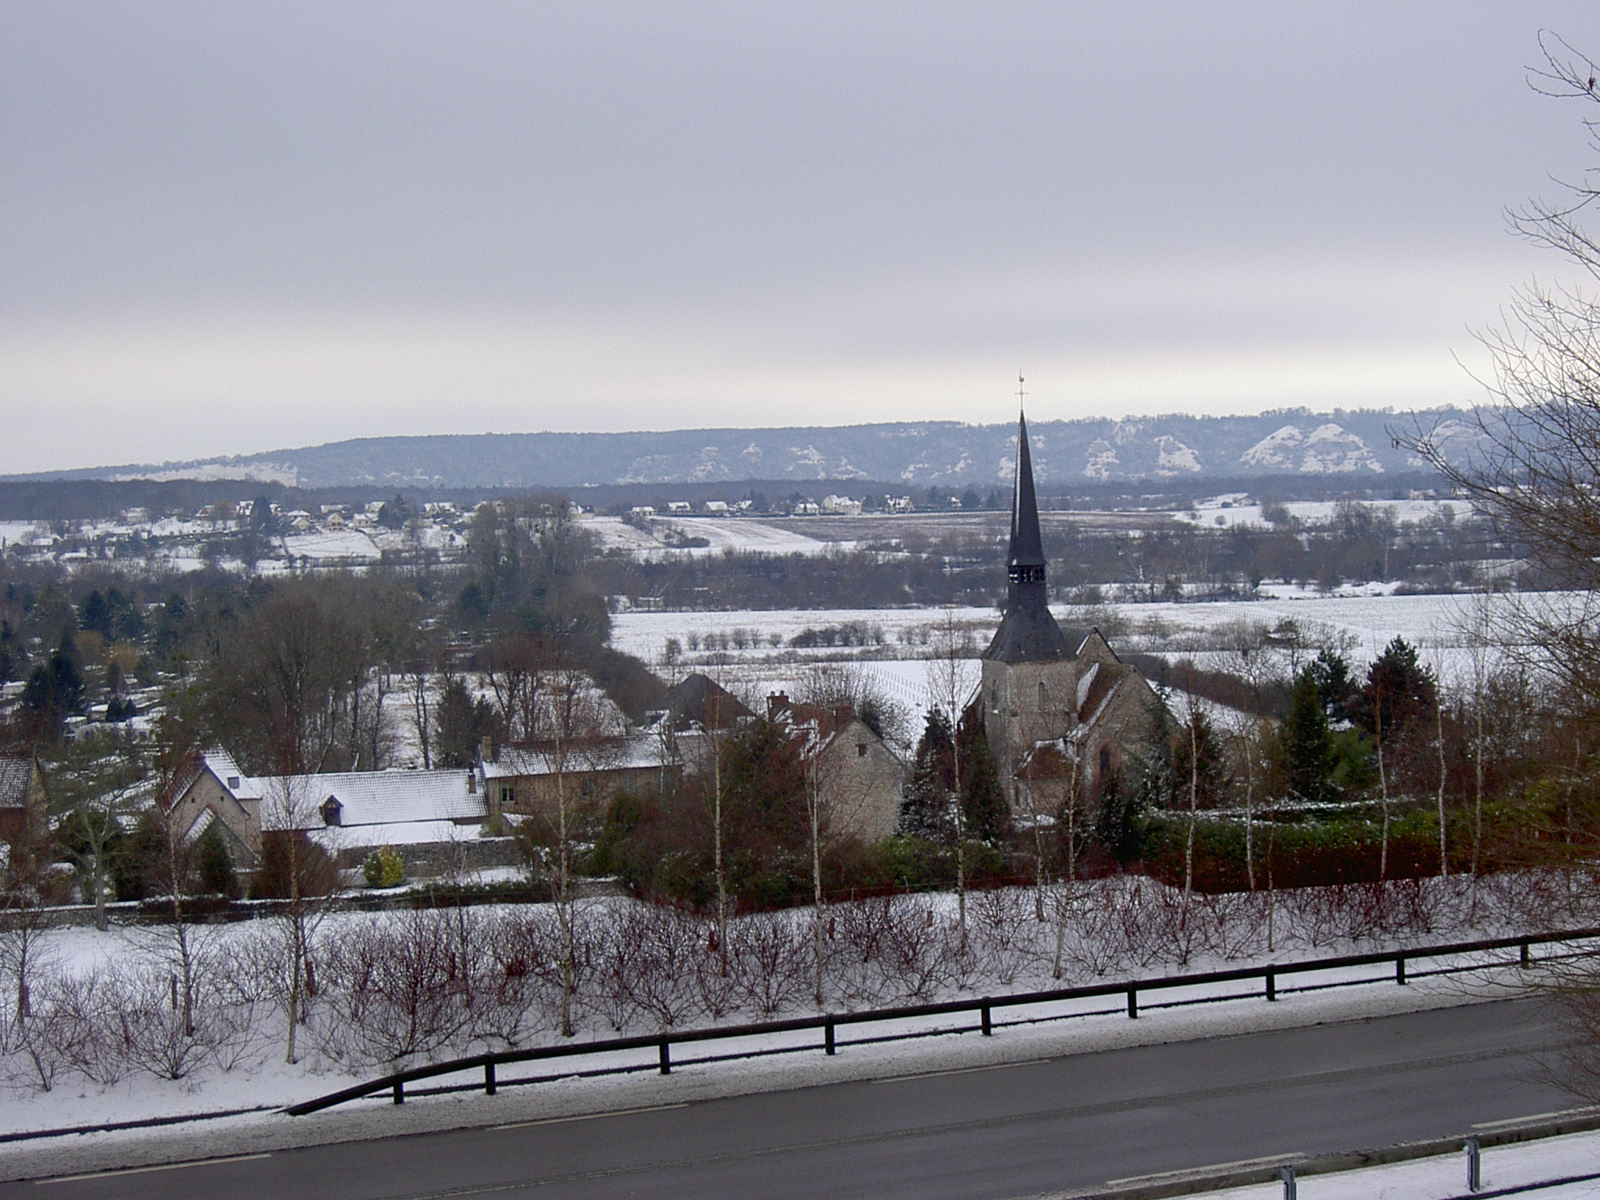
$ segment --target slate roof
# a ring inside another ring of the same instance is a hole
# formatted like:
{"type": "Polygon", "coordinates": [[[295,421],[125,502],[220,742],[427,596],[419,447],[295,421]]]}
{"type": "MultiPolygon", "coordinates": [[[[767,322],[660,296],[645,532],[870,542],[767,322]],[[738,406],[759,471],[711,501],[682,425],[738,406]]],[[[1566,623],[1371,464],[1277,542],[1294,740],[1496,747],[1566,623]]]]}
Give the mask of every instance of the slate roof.
{"type": "Polygon", "coordinates": [[[1071,658],[1075,647],[1070,645],[1048,608],[1044,556],[1025,418],[1019,418],[1017,467],[1014,488],[1007,570],[1008,592],[1001,623],[983,657],[988,660],[1006,663],[1047,662],[1071,658]]]}
{"type": "Polygon", "coordinates": [[[261,804],[261,821],[263,830],[322,826],[321,807],[331,796],[339,801],[342,827],[450,820],[485,820],[487,813],[482,789],[469,788],[470,771],[453,769],[330,773],[253,779],[261,804]]]}
{"type": "Polygon", "coordinates": [[[0,753],[0,808],[27,808],[29,803],[29,795],[34,769],[34,758],[28,753],[0,753]]]}
{"type": "MultiPolygon", "coordinates": [[[[572,743],[566,748],[564,768],[569,774],[580,774],[587,771],[650,768],[662,766],[661,740],[651,733],[620,738],[609,738],[596,743],[572,743]]],[[[496,760],[483,762],[483,774],[489,780],[522,777],[552,775],[558,770],[554,747],[535,747],[503,748],[496,760]]]]}

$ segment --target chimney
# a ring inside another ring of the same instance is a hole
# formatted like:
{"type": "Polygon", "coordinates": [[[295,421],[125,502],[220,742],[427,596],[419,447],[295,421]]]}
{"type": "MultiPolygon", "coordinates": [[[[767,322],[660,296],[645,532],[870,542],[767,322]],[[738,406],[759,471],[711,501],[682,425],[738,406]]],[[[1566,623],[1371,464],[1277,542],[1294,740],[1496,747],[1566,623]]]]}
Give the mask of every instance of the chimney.
{"type": "Polygon", "coordinates": [[[769,719],[773,719],[790,708],[790,703],[786,692],[780,691],[768,694],[767,703],[768,715],[769,719]]]}
{"type": "Polygon", "coordinates": [[[479,762],[485,762],[494,761],[494,750],[491,736],[485,735],[481,740],[479,748],[479,762]]]}
{"type": "Polygon", "coordinates": [[[469,795],[476,794],[477,775],[476,771],[472,769],[467,769],[467,789],[469,795]]]}

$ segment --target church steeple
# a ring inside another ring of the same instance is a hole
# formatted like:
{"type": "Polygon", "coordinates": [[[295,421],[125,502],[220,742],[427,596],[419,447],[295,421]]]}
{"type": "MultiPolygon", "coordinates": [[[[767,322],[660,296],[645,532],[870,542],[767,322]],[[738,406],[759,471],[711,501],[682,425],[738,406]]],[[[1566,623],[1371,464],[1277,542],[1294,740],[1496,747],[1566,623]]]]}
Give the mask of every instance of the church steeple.
{"type": "Polygon", "coordinates": [[[1025,415],[1020,416],[1007,568],[1007,597],[1000,626],[984,657],[999,662],[1039,662],[1071,657],[1066,639],[1048,608],[1045,563],[1025,415]]]}

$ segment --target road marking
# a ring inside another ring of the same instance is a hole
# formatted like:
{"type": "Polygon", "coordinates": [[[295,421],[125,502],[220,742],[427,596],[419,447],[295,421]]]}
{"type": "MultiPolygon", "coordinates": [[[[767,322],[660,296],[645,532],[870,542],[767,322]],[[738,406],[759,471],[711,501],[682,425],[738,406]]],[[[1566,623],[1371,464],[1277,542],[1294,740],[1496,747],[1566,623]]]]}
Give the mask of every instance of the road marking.
{"type": "Polygon", "coordinates": [[[685,1108],[689,1106],[687,1102],[675,1103],[563,1117],[541,1119],[493,1126],[489,1127],[491,1131],[503,1131],[538,1126],[592,1120],[685,1108]]]}
{"type": "Polygon", "coordinates": [[[90,1180],[127,1175],[184,1169],[271,1158],[271,1153],[258,1153],[150,1166],[127,1168],[64,1176],[40,1180],[38,1184],[50,1184],[90,1180]]]}
{"type": "Polygon", "coordinates": [[[1308,1156],[1300,1151],[1288,1154],[1264,1156],[1256,1158],[1214,1164],[1165,1172],[1142,1175],[1106,1181],[1108,1186],[1119,1186],[1171,1179],[1177,1179],[1200,1175],[1207,1175],[1230,1170],[1245,1170],[1260,1167],[1270,1167],[1287,1165],[1305,1160],[1308,1156]]]}
{"type": "Polygon", "coordinates": [[[884,1084],[921,1080],[946,1076],[985,1072],[1044,1063],[1052,1061],[1046,1057],[1015,1062],[980,1066],[889,1077],[872,1080],[873,1083],[884,1084]]]}

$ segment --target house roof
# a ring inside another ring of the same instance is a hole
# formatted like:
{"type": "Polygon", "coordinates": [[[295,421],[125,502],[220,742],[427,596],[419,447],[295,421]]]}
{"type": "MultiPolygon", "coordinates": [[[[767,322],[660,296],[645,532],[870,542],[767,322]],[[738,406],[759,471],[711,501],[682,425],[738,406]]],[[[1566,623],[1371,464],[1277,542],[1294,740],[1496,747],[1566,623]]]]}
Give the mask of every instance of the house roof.
{"type": "Polygon", "coordinates": [[[451,820],[483,820],[487,812],[482,791],[476,788],[473,773],[465,770],[397,770],[391,771],[334,773],[258,778],[252,780],[261,803],[261,823],[264,830],[316,827],[323,825],[322,807],[330,797],[339,801],[340,823],[344,827],[451,820]]]}
{"type": "Polygon", "coordinates": [[[198,756],[173,794],[180,796],[202,771],[209,771],[234,799],[259,802],[262,830],[320,827],[323,823],[322,807],[331,796],[339,802],[340,822],[344,827],[446,820],[483,820],[488,813],[472,772],[464,770],[401,770],[268,776],[246,776],[227,752],[214,748],[198,756]]]}
{"type": "Polygon", "coordinates": [[[723,729],[731,727],[741,718],[753,715],[750,709],[735,696],[703,673],[693,672],[667,690],[661,704],[671,721],[673,729],[691,724],[710,729],[723,729]]]}
{"type": "Polygon", "coordinates": [[[560,770],[573,774],[596,771],[661,767],[663,761],[661,741],[653,733],[593,741],[568,743],[559,757],[555,747],[547,744],[502,748],[497,760],[483,762],[484,777],[489,780],[554,775],[560,770]]]}
{"type": "Polygon", "coordinates": [[[35,765],[33,755],[25,753],[0,753],[0,808],[28,808],[35,765]]]}

